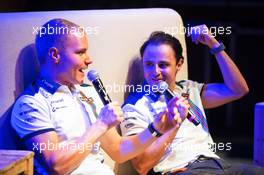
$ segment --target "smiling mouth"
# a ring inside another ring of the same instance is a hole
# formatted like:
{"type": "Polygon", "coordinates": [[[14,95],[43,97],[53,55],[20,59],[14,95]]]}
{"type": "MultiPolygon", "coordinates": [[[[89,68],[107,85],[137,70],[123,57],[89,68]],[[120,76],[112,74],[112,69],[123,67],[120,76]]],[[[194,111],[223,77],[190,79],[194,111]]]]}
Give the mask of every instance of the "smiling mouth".
{"type": "Polygon", "coordinates": [[[158,83],[165,80],[160,79],[152,79],[153,82],[158,83]]]}
{"type": "Polygon", "coordinates": [[[153,81],[165,81],[163,79],[159,78],[152,78],[153,81]]]}
{"type": "Polygon", "coordinates": [[[82,68],[78,70],[82,73],[84,73],[84,70],[87,68],[82,68]]]}

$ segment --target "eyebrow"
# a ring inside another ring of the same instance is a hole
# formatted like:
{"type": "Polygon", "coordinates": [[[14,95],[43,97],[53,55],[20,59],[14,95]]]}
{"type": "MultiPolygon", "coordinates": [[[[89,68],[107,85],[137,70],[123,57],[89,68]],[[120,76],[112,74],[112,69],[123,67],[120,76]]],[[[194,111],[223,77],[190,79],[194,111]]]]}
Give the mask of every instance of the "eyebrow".
{"type": "MultiPolygon", "coordinates": [[[[158,62],[158,64],[162,63],[166,63],[166,64],[170,62],[168,61],[162,60],[158,62]]],[[[145,60],[142,62],[154,62],[156,61],[150,60],[145,60]]]]}
{"type": "Polygon", "coordinates": [[[163,60],[158,63],[166,63],[167,64],[171,62],[167,61],[163,61],[163,60]]]}
{"type": "Polygon", "coordinates": [[[85,52],[88,50],[85,48],[80,48],[82,49],[78,49],[77,48],[76,53],[85,52]]]}

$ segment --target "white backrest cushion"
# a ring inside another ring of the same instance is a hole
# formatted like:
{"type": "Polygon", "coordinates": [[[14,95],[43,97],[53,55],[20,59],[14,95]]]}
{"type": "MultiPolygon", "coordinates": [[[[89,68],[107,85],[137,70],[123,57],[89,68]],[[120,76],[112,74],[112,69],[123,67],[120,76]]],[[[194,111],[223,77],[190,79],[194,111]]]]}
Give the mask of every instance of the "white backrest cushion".
{"type": "Polygon", "coordinates": [[[97,70],[103,82],[108,88],[111,98],[123,103],[123,92],[115,93],[113,88],[109,89],[115,85],[121,85],[125,83],[126,76],[128,69],[128,64],[131,59],[139,54],[139,49],[142,44],[153,31],[160,30],[173,34],[179,39],[183,46],[183,55],[186,60],[183,69],[177,77],[179,79],[187,79],[187,61],[185,39],[183,32],[176,32],[183,26],[181,17],[175,10],[158,8],[156,9],[136,9],[114,10],[94,10],[72,11],[44,12],[3,13],[0,13],[1,24],[0,27],[0,36],[1,40],[0,47],[0,92],[1,96],[0,105],[0,117],[5,112],[15,99],[15,97],[24,87],[25,82],[29,83],[31,79],[35,77],[34,73],[34,55],[32,51],[34,47],[35,30],[49,20],[55,18],[64,18],[85,27],[88,32],[89,54],[94,63],[88,68],[97,70]],[[23,73],[28,70],[30,73],[23,73]]]}
{"type": "MultiPolygon", "coordinates": [[[[181,71],[177,76],[177,80],[183,79],[187,79],[187,60],[185,39],[182,20],[179,14],[173,10],[169,9],[158,8],[156,9],[136,9],[114,10],[93,10],[71,11],[43,12],[4,13],[0,13],[1,24],[0,27],[0,36],[1,40],[0,47],[0,94],[1,98],[0,103],[0,129],[5,131],[0,133],[0,148],[6,149],[15,147],[14,141],[10,139],[13,131],[10,130],[10,125],[9,118],[10,110],[7,111],[24,87],[36,77],[37,65],[34,49],[35,30],[51,19],[56,18],[63,18],[71,21],[83,27],[87,30],[88,36],[89,48],[88,52],[94,63],[88,69],[95,69],[99,74],[105,86],[110,87],[124,85],[128,70],[129,63],[131,59],[138,56],[140,47],[153,31],[164,31],[172,34],[179,39],[183,47],[183,55],[185,59],[185,63],[181,71]]],[[[123,91],[115,93],[113,89],[108,93],[112,99],[123,103],[123,91]]],[[[133,174],[134,172],[119,168],[118,172],[122,173],[123,171],[129,174],[133,174]]],[[[113,162],[109,159],[105,161],[113,167],[113,162]]]]}

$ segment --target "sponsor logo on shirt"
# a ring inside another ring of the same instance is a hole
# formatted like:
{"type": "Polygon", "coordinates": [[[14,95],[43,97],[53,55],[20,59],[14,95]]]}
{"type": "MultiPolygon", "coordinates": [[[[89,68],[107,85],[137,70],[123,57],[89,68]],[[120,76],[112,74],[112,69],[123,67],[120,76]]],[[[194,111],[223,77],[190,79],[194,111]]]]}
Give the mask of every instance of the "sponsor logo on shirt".
{"type": "Polygon", "coordinates": [[[45,98],[49,98],[51,95],[44,90],[43,89],[39,89],[39,90],[43,97],[44,96],[45,98]]]}
{"type": "Polygon", "coordinates": [[[59,109],[65,108],[68,106],[61,104],[59,104],[65,102],[65,101],[62,97],[61,99],[57,99],[50,102],[50,104],[52,108],[52,112],[55,112],[59,109]]]}
{"type": "Polygon", "coordinates": [[[129,123],[125,125],[125,129],[126,127],[127,129],[132,127],[136,124],[132,123],[129,123]]]}
{"type": "Polygon", "coordinates": [[[137,120],[137,118],[135,117],[127,117],[123,120],[131,120],[129,119],[133,120],[137,120]]]}
{"type": "Polygon", "coordinates": [[[62,99],[58,99],[58,100],[51,101],[51,104],[57,103],[64,102],[64,101],[63,97],[62,99]]]}
{"type": "Polygon", "coordinates": [[[68,106],[59,106],[57,107],[52,107],[52,112],[55,112],[59,109],[66,108],[68,106]]]}

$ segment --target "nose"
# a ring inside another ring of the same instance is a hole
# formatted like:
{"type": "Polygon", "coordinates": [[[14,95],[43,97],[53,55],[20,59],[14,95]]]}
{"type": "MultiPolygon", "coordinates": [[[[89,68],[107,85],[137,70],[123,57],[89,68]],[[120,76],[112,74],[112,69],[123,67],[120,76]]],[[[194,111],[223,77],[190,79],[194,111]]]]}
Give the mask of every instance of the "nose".
{"type": "Polygon", "coordinates": [[[92,62],[89,56],[88,55],[87,53],[84,61],[84,62],[86,66],[87,66],[92,63],[92,62]]]}
{"type": "Polygon", "coordinates": [[[156,64],[154,70],[155,75],[158,76],[162,73],[161,72],[160,68],[158,64],[156,64]]]}

